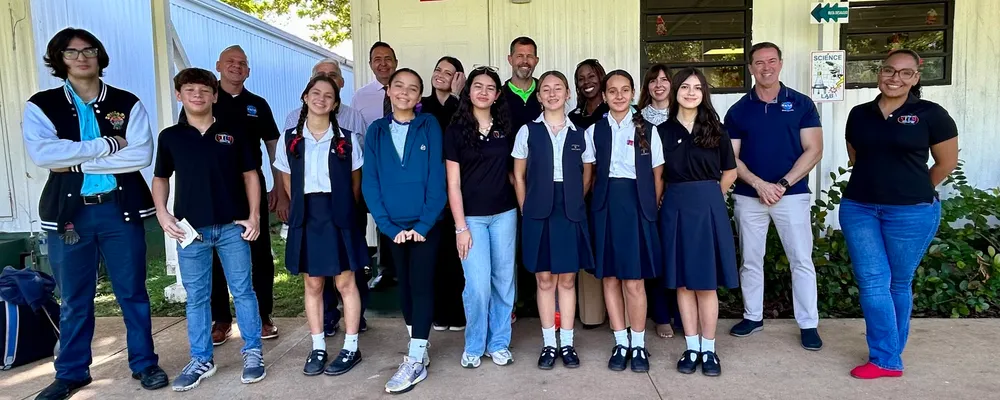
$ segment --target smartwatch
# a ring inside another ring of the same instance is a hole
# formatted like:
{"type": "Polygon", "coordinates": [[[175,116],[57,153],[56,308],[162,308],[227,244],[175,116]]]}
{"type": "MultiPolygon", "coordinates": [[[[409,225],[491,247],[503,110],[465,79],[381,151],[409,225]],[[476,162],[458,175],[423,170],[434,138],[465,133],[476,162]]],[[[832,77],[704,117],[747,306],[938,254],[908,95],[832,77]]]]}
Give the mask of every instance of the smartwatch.
{"type": "Polygon", "coordinates": [[[787,181],[788,180],[783,178],[777,182],[778,184],[786,189],[788,189],[790,186],[789,182],[787,181]]]}

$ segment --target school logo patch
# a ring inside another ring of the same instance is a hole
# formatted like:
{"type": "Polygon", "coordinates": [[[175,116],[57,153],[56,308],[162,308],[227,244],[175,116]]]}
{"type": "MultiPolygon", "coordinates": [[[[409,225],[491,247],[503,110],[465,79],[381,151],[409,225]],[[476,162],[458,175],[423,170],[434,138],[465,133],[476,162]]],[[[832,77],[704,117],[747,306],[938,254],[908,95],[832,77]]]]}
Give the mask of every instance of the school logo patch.
{"type": "Polygon", "coordinates": [[[256,107],[252,105],[248,105],[247,108],[247,112],[248,116],[257,116],[257,111],[256,107]]]}
{"type": "Polygon", "coordinates": [[[122,112],[114,111],[107,114],[105,118],[110,122],[114,130],[121,130],[123,127],[125,119],[125,116],[122,112]]]}
{"type": "Polygon", "coordinates": [[[918,124],[919,120],[918,116],[914,115],[903,115],[898,118],[898,123],[906,125],[913,125],[918,124]]]}
{"type": "Polygon", "coordinates": [[[230,145],[232,144],[234,140],[233,136],[226,133],[220,133],[215,135],[215,140],[219,143],[223,144],[230,145]]]}
{"type": "Polygon", "coordinates": [[[781,108],[783,112],[790,112],[794,111],[793,106],[794,105],[790,102],[786,101],[786,102],[781,103],[781,108]]]}
{"type": "Polygon", "coordinates": [[[581,151],[581,146],[578,144],[572,144],[570,148],[572,152],[573,151],[581,151]]]}

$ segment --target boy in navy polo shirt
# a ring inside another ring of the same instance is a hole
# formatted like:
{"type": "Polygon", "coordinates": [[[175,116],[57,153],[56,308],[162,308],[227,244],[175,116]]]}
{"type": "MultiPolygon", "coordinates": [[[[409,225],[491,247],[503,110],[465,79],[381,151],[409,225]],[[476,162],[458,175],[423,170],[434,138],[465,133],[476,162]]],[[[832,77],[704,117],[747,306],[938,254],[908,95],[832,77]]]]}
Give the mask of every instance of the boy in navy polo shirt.
{"type": "Polygon", "coordinates": [[[755,79],[755,87],[728,110],[725,121],[737,159],[739,179],[736,184],[734,213],[738,224],[743,263],[740,272],[745,309],[743,321],[733,327],[730,334],[740,337],[750,335],[763,329],[763,263],[768,228],[771,221],[775,223],[792,271],[794,311],[801,333],[801,345],[808,350],[818,350],[823,346],[817,330],[818,321],[816,275],[812,257],[813,240],[811,227],[810,198],[807,176],[822,157],[822,129],[816,107],[809,97],[784,86],[778,78],[782,67],[781,50],[774,43],[764,42],[751,47],[749,69],[755,79]]]}
{"type": "Polygon", "coordinates": [[[244,362],[241,380],[244,384],[258,382],[265,377],[261,343],[261,321],[256,297],[251,284],[251,256],[248,242],[256,239],[259,233],[260,184],[256,170],[259,162],[253,151],[257,143],[252,141],[242,132],[236,132],[213,117],[212,108],[217,99],[219,85],[214,75],[204,69],[190,68],[182,71],[173,79],[178,98],[183,104],[186,120],[160,132],[153,182],[153,198],[159,223],[168,236],[178,240],[178,260],[184,288],[187,293],[186,313],[191,360],[174,381],[174,391],[186,391],[194,388],[216,372],[211,334],[212,318],[209,305],[212,283],[213,250],[219,255],[236,306],[237,323],[245,344],[242,350],[244,362]],[[176,192],[172,215],[166,205],[170,190],[169,178],[176,173],[176,192]],[[187,235],[182,226],[194,228],[197,238],[191,242],[183,241],[187,235]]]}

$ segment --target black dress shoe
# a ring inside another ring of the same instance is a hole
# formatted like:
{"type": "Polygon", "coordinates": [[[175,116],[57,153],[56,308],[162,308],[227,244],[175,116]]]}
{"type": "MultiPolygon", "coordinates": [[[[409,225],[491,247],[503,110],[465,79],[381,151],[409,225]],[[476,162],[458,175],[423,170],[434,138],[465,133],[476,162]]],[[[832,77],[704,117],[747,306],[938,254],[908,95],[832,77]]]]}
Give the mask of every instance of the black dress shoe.
{"type": "Polygon", "coordinates": [[[683,353],[681,358],[677,364],[677,370],[682,373],[687,374],[691,374],[696,372],[698,366],[701,362],[701,354],[698,352],[692,350],[688,350],[683,353]]]}
{"type": "Polygon", "coordinates": [[[538,361],[538,368],[545,370],[549,370],[553,369],[556,358],[557,349],[551,346],[547,346],[542,349],[542,351],[538,361]]]}
{"type": "Polygon", "coordinates": [[[702,371],[705,376],[711,376],[713,377],[721,375],[721,366],[720,361],[716,353],[710,351],[702,353],[703,358],[702,367],[702,371]]]}
{"type": "Polygon", "coordinates": [[[621,345],[617,345],[613,348],[613,352],[609,360],[608,364],[608,368],[613,371],[624,371],[628,363],[629,348],[621,345]]]}
{"type": "Polygon", "coordinates": [[[92,381],[92,377],[88,377],[80,381],[72,381],[60,379],[57,379],[39,393],[35,400],[62,400],[67,399],[76,391],[90,384],[92,381]]]}
{"type": "Polygon", "coordinates": [[[351,370],[356,365],[362,361],[362,357],[360,350],[352,352],[343,348],[338,355],[325,370],[324,374],[334,376],[343,374],[351,370]]]}
{"type": "Polygon", "coordinates": [[[578,355],[574,347],[572,346],[564,346],[560,348],[560,353],[565,367],[570,368],[576,368],[580,366],[580,363],[578,355]]]}
{"type": "Polygon", "coordinates": [[[801,337],[801,346],[807,350],[816,351],[821,350],[823,346],[823,342],[816,328],[809,329],[800,329],[801,337]]]}
{"type": "Polygon", "coordinates": [[[323,350],[313,350],[308,357],[304,366],[303,373],[308,376],[314,376],[323,373],[325,367],[328,359],[328,353],[323,350]]]}
{"type": "Polygon", "coordinates": [[[648,359],[649,353],[645,348],[641,347],[636,347],[631,349],[630,359],[631,363],[631,370],[634,372],[649,372],[649,363],[648,359]]]}
{"type": "Polygon", "coordinates": [[[132,374],[132,378],[140,381],[142,387],[147,390],[154,390],[162,388],[168,385],[169,382],[168,377],[164,370],[157,365],[153,365],[148,367],[142,371],[132,374]]]}

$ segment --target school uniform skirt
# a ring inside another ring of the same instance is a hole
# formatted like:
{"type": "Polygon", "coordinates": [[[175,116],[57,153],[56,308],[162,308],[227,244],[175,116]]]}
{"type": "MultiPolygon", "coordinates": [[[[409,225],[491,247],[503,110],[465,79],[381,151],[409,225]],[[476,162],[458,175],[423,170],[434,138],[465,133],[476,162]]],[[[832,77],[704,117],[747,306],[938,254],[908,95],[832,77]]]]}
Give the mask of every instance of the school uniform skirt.
{"type": "Polygon", "coordinates": [[[613,178],[609,180],[608,195],[604,209],[591,212],[589,221],[595,254],[595,276],[600,279],[612,277],[622,280],[650,279],[662,275],[661,268],[662,263],[659,246],[659,235],[655,222],[648,221],[643,215],[639,204],[636,179],[613,178]]]}
{"type": "Polygon", "coordinates": [[[569,220],[566,215],[563,183],[555,182],[553,192],[554,204],[550,216],[544,219],[522,218],[522,234],[521,238],[523,262],[526,269],[531,273],[550,272],[554,274],[575,273],[582,269],[592,271],[594,263],[586,221],[576,222],[569,220]]]}
{"type": "Polygon", "coordinates": [[[305,273],[315,277],[325,277],[336,276],[345,271],[360,271],[369,263],[367,244],[362,231],[355,224],[350,228],[342,228],[335,225],[330,193],[311,193],[305,195],[304,221],[301,227],[289,229],[286,244],[286,267],[291,274],[305,273]]]}
{"type": "Polygon", "coordinates": [[[667,288],[675,289],[682,287],[692,290],[715,290],[719,287],[738,288],[738,276],[735,251],[735,243],[729,216],[718,181],[694,181],[667,184],[658,220],[664,263],[664,282],[667,288]]]}

